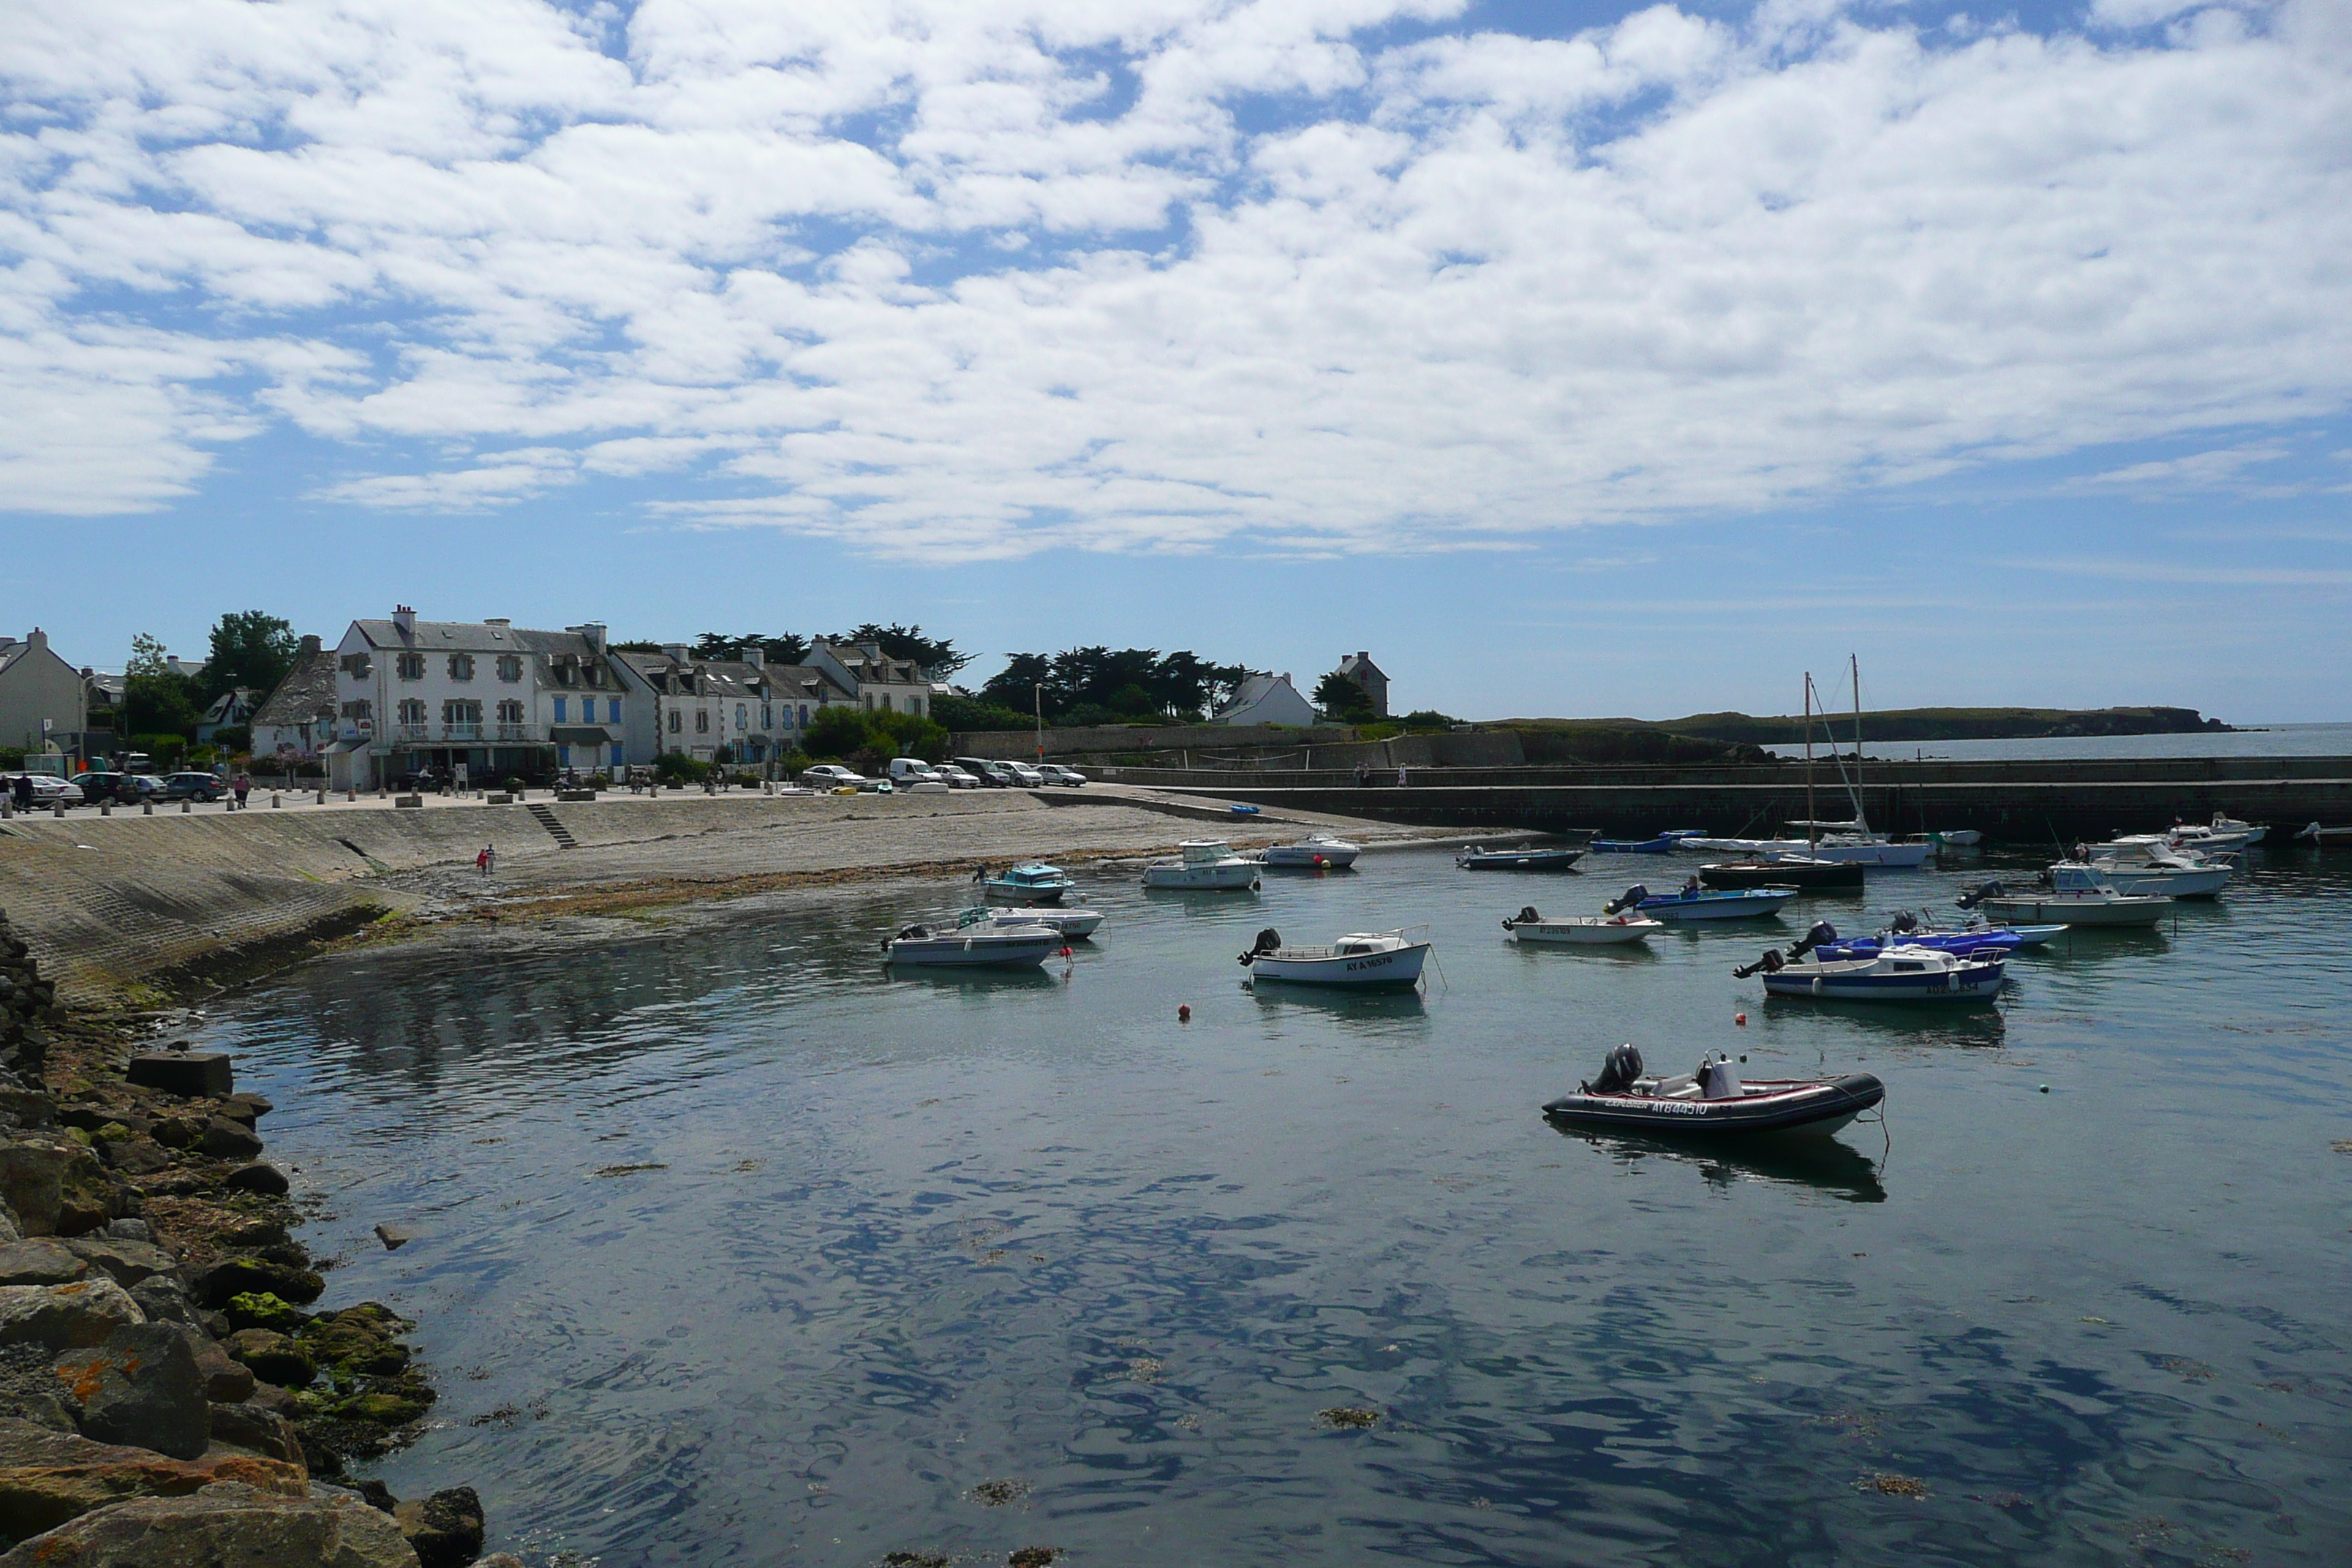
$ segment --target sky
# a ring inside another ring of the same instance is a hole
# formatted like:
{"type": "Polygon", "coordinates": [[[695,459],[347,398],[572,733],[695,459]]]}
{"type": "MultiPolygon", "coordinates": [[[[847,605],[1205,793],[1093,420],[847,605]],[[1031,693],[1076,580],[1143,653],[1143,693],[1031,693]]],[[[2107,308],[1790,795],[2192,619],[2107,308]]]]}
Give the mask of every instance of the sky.
{"type": "Polygon", "coordinates": [[[258,607],[326,636],[405,602],[429,618],[607,623],[618,637],[917,623],[983,657],[1099,643],[1174,648],[1313,679],[1349,650],[1371,650],[1400,704],[1474,718],[1792,710],[1802,677],[1859,658],[1873,706],[2177,702],[2242,722],[2352,718],[2352,7],[2338,0],[2113,0],[1973,11],[1932,0],[1507,4],[1465,0],[16,0],[0,26],[0,633],[42,626],[73,661],[118,668],[136,631],[194,655],[219,613],[258,607]]]}

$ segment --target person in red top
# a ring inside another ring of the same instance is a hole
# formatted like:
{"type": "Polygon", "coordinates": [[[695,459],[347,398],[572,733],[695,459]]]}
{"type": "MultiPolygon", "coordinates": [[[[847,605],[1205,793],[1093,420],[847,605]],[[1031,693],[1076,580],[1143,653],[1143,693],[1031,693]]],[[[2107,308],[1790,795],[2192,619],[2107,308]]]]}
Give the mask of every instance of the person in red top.
{"type": "Polygon", "coordinates": [[[251,781],[247,774],[240,773],[234,781],[233,787],[237,809],[241,810],[247,807],[247,795],[251,786],[251,781]]]}
{"type": "Polygon", "coordinates": [[[491,873],[494,860],[494,850],[491,845],[487,844],[478,855],[477,863],[478,873],[486,877],[491,873]]]}

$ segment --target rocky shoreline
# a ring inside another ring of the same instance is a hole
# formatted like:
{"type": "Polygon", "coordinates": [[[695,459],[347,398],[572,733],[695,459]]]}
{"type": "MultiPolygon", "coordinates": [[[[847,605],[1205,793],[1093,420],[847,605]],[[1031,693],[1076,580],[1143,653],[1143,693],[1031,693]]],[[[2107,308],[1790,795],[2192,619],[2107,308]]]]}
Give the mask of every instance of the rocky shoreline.
{"type": "Polygon", "coordinates": [[[226,1062],[171,1053],[160,1015],[93,1004],[66,1009],[0,911],[0,1565],[237,1563],[250,1567],[454,1568],[474,1562],[521,1568],[505,1554],[481,1559],[484,1522],[475,1490],[460,1486],[402,1502],[377,1481],[349,1481],[346,1467],[404,1443],[429,1415],[436,1392],[401,1338],[413,1326],[374,1301],[321,1308],[328,1284],[292,1232],[299,1219],[284,1173],[262,1159],[266,1100],[232,1091],[226,1062]]]}

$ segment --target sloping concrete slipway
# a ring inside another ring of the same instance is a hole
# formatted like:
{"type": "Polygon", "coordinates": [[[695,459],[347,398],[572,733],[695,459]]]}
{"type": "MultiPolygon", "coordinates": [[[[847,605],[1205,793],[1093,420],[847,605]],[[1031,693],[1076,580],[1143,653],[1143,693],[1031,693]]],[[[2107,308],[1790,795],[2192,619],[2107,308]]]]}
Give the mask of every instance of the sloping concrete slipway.
{"type": "Polygon", "coordinates": [[[0,903],[64,994],[94,994],[146,983],[164,986],[271,967],[308,943],[352,932],[391,912],[431,919],[490,907],[515,915],[721,896],[884,874],[950,875],[1024,857],[1085,861],[1150,855],[1188,837],[1222,837],[1244,848],[1295,837],[1307,826],[1335,826],[1383,841],[1424,841],[1447,833],[1302,813],[1233,817],[1222,803],[1098,787],[1055,796],[993,791],[947,795],[772,796],[745,793],[608,796],[593,802],[489,804],[435,797],[424,810],[299,796],[241,812],[20,816],[0,825],[0,903]],[[476,868],[484,847],[493,853],[488,875],[476,868]]]}

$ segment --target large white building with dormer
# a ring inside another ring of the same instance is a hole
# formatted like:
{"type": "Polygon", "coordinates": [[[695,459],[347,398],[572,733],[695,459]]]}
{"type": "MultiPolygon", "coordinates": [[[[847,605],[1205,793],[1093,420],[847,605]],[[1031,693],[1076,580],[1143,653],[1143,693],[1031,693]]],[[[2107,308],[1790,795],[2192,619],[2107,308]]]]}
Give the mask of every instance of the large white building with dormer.
{"type": "Polygon", "coordinates": [[[424,622],[404,605],[387,620],[354,620],[335,650],[335,742],[329,748],[330,780],[335,787],[379,788],[429,768],[446,773],[463,764],[474,784],[495,783],[511,775],[541,780],[567,767],[588,774],[652,759],[628,755],[629,710],[648,698],[606,646],[605,627],[596,622],[555,632],[519,628],[502,618],[469,623],[424,622]]]}

